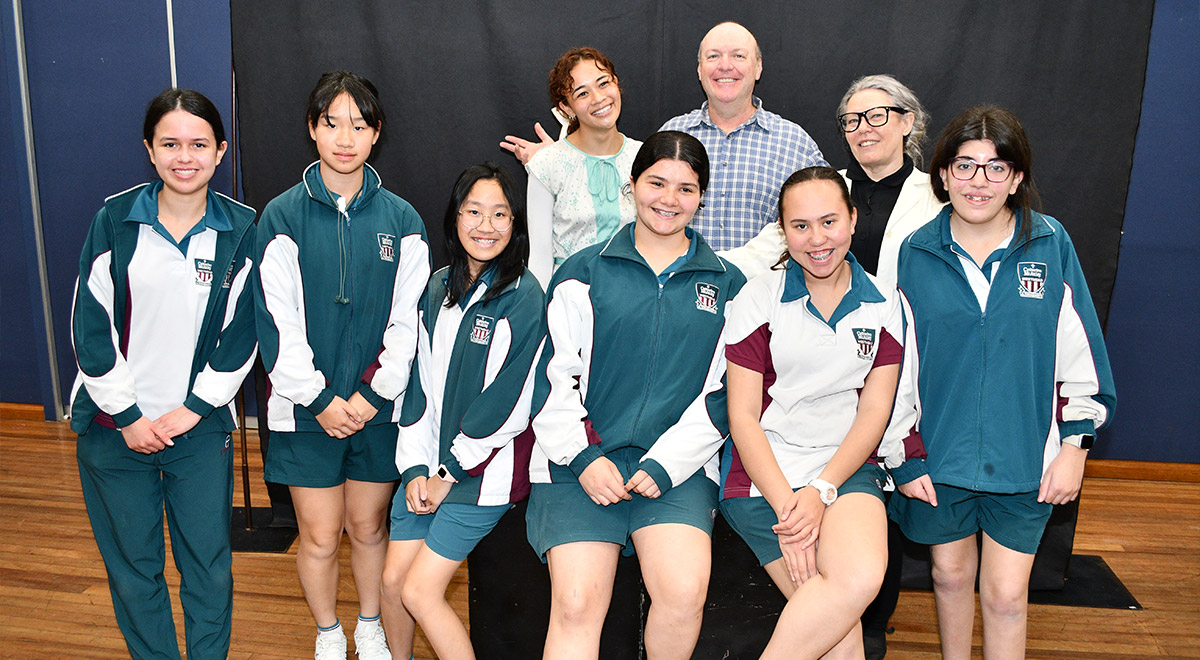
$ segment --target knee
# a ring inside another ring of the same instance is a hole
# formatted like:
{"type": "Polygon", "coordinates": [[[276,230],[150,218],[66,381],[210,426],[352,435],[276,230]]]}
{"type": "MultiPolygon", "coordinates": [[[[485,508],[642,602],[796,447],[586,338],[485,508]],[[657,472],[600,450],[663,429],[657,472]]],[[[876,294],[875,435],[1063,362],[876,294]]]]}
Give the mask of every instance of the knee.
{"type": "Polygon", "coordinates": [[[385,599],[394,602],[398,602],[402,601],[403,588],[406,576],[404,571],[397,568],[385,565],[384,569],[381,576],[381,584],[382,594],[385,599]]]}
{"type": "Polygon", "coordinates": [[[860,566],[837,577],[838,591],[850,600],[861,613],[878,595],[883,579],[886,568],[885,564],[871,566],[860,566]]]}
{"type": "Polygon", "coordinates": [[[314,559],[328,559],[337,555],[342,536],[341,528],[327,527],[329,528],[301,530],[299,552],[314,559]]]}
{"type": "Polygon", "coordinates": [[[974,590],[975,572],[974,567],[964,564],[940,562],[935,562],[932,568],[932,578],[935,591],[950,592],[955,592],[967,590],[974,590]]]}
{"type": "Polygon", "coordinates": [[[678,619],[689,619],[699,617],[702,613],[707,596],[708,579],[706,575],[682,575],[672,577],[667,583],[658,585],[651,592],[648,584],[647,588],[651,599],[651,607],[658,606],[678,619]]]}
{"type": "Polygon", "coordinates": [[[419,584],[417,580],[405,580],[400,590],[402,602],[415,619],[421,620],[425,617],[432,607],[436,606],[437,602],[442,599],[442,594],[433,593],[428,586],[419,584]]]}
{"type": "Polygon", "coordinates": [[[383,516],[367,515],[347,515],[346,522],[346,530],[354,544],[374,545],[385,540],[386,532],[383,516]]]}
{"type": "Polygon", "coordinates": [[[980,595],[981,607],[992,616],[1009,619],[1025,617],[1027,611],[1028,601],[1028,590],[1026,582],[1013,580],[1003,581],[996,580],[981,584],[980,595]]]}
{"type": "Polygon", "coordinates": [[[592,592],[580,589],[554,590],[552,597],[552,609],[551,616],[562,626],[566,628],[579,628],[588,629],[601,627],[607,613],[607,602],[596,594],[592,592]]]}

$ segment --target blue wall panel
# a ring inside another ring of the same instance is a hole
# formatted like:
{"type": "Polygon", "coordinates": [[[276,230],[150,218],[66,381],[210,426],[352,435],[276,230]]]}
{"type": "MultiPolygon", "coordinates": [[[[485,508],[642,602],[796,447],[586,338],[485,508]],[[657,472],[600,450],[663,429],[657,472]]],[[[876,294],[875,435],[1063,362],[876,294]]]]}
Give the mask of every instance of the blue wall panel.
{"type": "Polygon", "coordinates": [[[1192,109],[1200,108],[1200,13],[1194,0],[1157,0],[1155,10],[1143,104],[1134,157],[1119,265],[1107,331],[1107,343],[1118,392],[1118,410],[1112,426],[1091,453],[1099,458],[1187,462],[1200,462],[1200,317],[1200,279],[1196,268],[1200,254],[1200,182],[1195,170],[1200,160],[1200,139],[1192,109]]]}
{"type": "Polygon", "coordinates": [[[25,237],[33,235],[31,207],[25,154],[14,18],[10,8],[0,13],[0,61],[6,74],[4,93],[0,95],[0,117],[4,118],[6,128],[0,136],[0,232],[6,247],[0,260],[0,401],[20,403],[41,403],[43,391],[41,380],[42,366],[38,358],[45,355],[44,328],[41,323],[41,300],[35,297],[37,290],[36,256],[31,245],[26,246],[25,237]]]}
{"type": "Polygon", "coordinates": [[[57,353],[65,400],[74,377],[74,360],[70,340],[70,308],[80,249],[91,219],[106,197],[153,177],[141,135],[142,112],[149,99],[170,84],[165,4],[131,0],[111,0],[101,3],[24,3],[24,22],[39,183],[57,353]]]}

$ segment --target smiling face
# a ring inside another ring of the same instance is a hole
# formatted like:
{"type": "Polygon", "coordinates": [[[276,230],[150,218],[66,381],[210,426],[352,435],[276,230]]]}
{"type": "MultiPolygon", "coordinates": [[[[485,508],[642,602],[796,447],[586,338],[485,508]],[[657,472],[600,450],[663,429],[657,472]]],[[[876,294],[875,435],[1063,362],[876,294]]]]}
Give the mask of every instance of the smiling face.
{"type": "Polygon", "coordinates": [[[483,271],[487,264],[500,255],[509,244],[512,232],[512,211],[499,182],[494,179],[481,179],[474,184],[460,207],[456,226],[459,240],[467,254],[470,272],[473,280],[483,271]],[[470,228],[465,221],[470,212],[476,212],[483,216],[478,227],[470,228]],[[497,230],[493,223],[506,225],[504,231],[497,230]]]}
{"type": "Polygon", "coordinates": [[[577,117],[581,128],[598,131],[614,130],[621,111],[621,95],[616,78],[611,73],[600,68],[595,60],[585,59],[576,64],[571,71],[572,79],[572,86],[567,98],[567,102],[560,103],[559,108],[565,115],[577,117]]]}
{"type": "Polygon", "coordinates": [[[849,249],[857,218],[856,211],[848,207],[839,186],[835,182],[824,180],[811,180],[793,185],[785,191],[782,206],[783,212],[782,223],[789,255],[803,269],[806,280],[810,283],[835,276],[844,263],[849,249]]]}
{"type": "MultiPolygon", "coordinates": [[[[857,130],[844,134],[854,158],[875,181],[899,170],[903,164],[904,148],[904,139],[912,130],[914,119],[913,113],[901,113],[892,111],[888,113],[888,121],[882,126],[871,126],[867,121],[860,121],[857,130]]],[[[861,113],[873,108],[897,105],[890,94],[878,89],[868,88],[855,93],[846,104],[846,113],[861,113]]]]}
{"type": "Polygon", "coordinates": [[[682,232],[690,222],[700,203],[702,191],[696,173],[688,163],[670,158],[663,158],[644,170],[632,184],[639,226],[658,236],[666,237],[682,232]]]}
{"type": "Polygon", "coordinates": [[[208,185],[227,147],[226,142],[216,143],[213,129],[207,121],[182,109],[177,109],[164,114],[155,127],[152,142],[144,142],[151,161],[164,184],[165,189],[179,195],[206,194],[208,185]]]}
{"type": "MultiPolygon", "coordinates": [[[[1024,176],[1022,172],[1013,171],[1005,182],[993,183],[987,179],[982,169],[977,169],[970,180],[960,180],[952,176],[946,168],[940,168],[939,173],[953,209],[953,217],[972,225],[985,225],[997,222],[1006,223],[1014,216],[1006,204],[1008,197],[1015,193],[1024,176]]],[[[955,156],[969,158],[980,164],[999,158],[994,143],[989,140],[972,140],[962,143],[955,156]]]]}
{"type": "Polygon", "coordinates": [[[742,26],[734,23],[723,23],[711,29],[701,42],[698,67],[698,76],[710,104],[737,108],[751,104],[754,86],[762,72],[762,63],[757,54],[757,43],[752,34],[742,26]]]}
{"type": "Polygon", "coordinates": [[[343,92],[331,102],[325,114],[321,115],[316,124],[309,126],[310,136],[315,141],[321,164],[321,174],[327,180],[338,175],[351,176],[359,174],[371,152],[372,147],[379,138],[380,132],[374,127],[367,124],[350,94],[343,92]]]}

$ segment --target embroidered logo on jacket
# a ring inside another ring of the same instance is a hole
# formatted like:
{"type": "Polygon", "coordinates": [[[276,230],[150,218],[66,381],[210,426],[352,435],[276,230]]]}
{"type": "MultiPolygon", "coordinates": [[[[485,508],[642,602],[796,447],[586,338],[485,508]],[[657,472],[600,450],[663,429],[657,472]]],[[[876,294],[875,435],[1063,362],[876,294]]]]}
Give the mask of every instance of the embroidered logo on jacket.
{"type": "Polygon", "coordinates": [[[1021,297],[1039,299],[1044,298],[1047,269],[1046,264],[1035,262],[1019,262],[1017,266],[1019,287],[1018,292],[1021,297]]]}
{"type": "Polygon", "coordinates": [[[196,258],[194,261],[195,270],[196,274],[195,283],[205,287],[210,287],[213,279],[213,260],[196,258]]]}
{"type": "Polygon", "coordinates": [[[876,345],[877,333],[876,329],[870,328],[851,328],[858,347],[857,357],[868,360],[873,359],[876,345]]]}
{"type": "Polygon", "coordinates": [[[474,320],[470,336],[470,341],[477,344],[483,345],[487,345],[489,342],[494,322],[493,318],[481,314],[477,314],[474,320]]]}
{"type": "Polygon", "coordinates": [[[380,252],[380,259],[389,262],[394,262],[395,236],[390,234],[378,233],[377,235],[380,252]]]}
{"type": "Polygon", "coordinates": [[[231,282],[234,270],[235,262],[231,261],[228,267],[221,285],[221,287],[227,289],[231,287],[231,282]]]}
{"type": "Polygon", "coordinates": [[[717,314],[717,302],[719,294],[719,287],[714,285],[702,282],[696,283],[696,291],[697,295],[696,302],[696,309],[714,314],[717,314]]]}

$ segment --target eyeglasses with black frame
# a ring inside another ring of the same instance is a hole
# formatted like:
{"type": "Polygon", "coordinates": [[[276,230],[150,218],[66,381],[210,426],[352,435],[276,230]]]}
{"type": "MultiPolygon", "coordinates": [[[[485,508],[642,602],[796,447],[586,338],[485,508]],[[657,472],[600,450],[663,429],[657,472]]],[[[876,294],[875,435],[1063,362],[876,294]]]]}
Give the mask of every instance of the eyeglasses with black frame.
{"type": "Polygon", "coordinates": [[[888,123],[890,111],[902,114],[910,112],[903,108],[895,106],[878,106],[862,112],[847,112],[838,117],[838,124],[844,132],[849,133],[856,131],[864,119],[869,126],[880,127],[888,123]]]}
{"type": "Polygon", "coordinates": [[[966,181],[972,180],[981,168],[984,172],[985,178],[991,183],[1002,183],[1008,180],[1014,170],[1014,165],[1011,161],[992,159],[984,163],[979,163],[968,157],[962,156],[951,159],[948,170],[955,179],[966,181]]]}
{"type": "Polygon", "coordinates": [[[498,232],[504,232],[510,229],[512,225],[512,217],[507,211],[499,211],[489,214],[477,209],[460,209],[459,214],[465,227],[472,229],[478,228],[482,224],[485,219],[488,219],[493,229],[498,232]]]}

